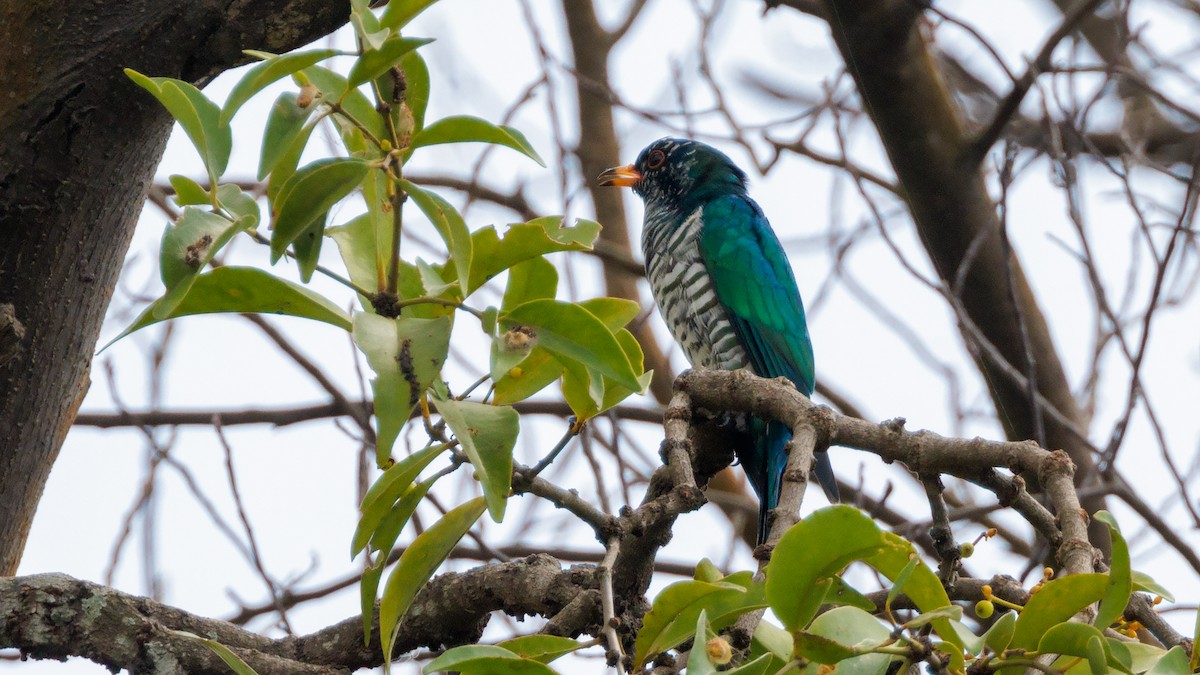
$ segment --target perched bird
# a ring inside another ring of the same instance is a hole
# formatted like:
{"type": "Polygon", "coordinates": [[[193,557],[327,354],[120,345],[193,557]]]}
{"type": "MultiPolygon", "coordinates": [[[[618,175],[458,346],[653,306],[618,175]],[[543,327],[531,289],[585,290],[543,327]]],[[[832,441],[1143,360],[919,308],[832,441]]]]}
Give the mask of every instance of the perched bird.
{"type": "MultiPolygon", "coordinates": [[[[694,367],[730,370],[745,368],[763,377],[788,377],[803,394],[811,396],[814,386],[814,358],[801,299],[787,256],[759,205],[747,195],[746,174],[724,154],[705,143],[665,137],[644,148],[634,164],[605,170],[598,179],[601,185],[631,187],[646,203],[642,240],[646,271],[656,302],[673,335],[694,367]]],[[[760,501],[759,543],[766,539],[768,513],[778,504],[786,460],[785,445],[791,435],[785,424],[752,418],[749,423],[751,442],[734,449],[760,501]]],[[[827,454],[817,454],[816,475],[831,500],[837,501],[837,488],[827,454]]]]}

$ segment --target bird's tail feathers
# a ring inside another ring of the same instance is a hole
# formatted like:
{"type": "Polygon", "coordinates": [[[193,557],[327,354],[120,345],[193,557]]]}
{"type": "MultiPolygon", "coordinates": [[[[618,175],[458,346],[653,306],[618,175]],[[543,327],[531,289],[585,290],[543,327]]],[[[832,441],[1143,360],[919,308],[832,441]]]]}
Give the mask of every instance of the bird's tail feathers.
{"type": "MultiPolygon", "coordinates": [[[[751,457],[740,457],[743,467],[760,502],[757,544],[763,544],[767,536],[770,511],[778,506],[787,459],[785,447],[791,436],[790,430],[780,422],[764,422],[755,417],[750,424],[754,439],[751,457]]],[[[816,455],[815,474],[830,503],[840,502],[836,479],[827,453],[821,452],[816,455]]]]}

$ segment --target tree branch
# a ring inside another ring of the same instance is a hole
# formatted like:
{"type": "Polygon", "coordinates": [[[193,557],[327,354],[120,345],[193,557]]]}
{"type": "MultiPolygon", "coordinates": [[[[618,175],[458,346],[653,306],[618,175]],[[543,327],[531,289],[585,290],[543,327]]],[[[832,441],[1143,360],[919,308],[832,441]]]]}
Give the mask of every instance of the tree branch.
{"type": "MultiPolygon", "coordinates": [[[[177,635],[172,631],[184,631],[217,641],[232,649],[262,675],[297,673],[335,673],[382,665],[377,632],[369,645],[363,645],[361,617],[354,617],[307,636],[270,639],[223,621],[196,616],[170,606],[60,574],[45,574],[25,577],[0,578],[0,648],[16,648],[32,658],[85,657],[110,668],[144,672],[180,672],[225,675],[229,668],[209,649],[193,639],[177,635]]],[[[461,573],[449,573],[433,578],[420,592],[401,625],[396,652],[403,653],[422,647],[435,648],[478,641],[492,611],[503,611],[514,616],[534,615],[553,616],[579,596],[596,588],[592,573],[578,568],[564,570],[556,559],[546,555],[533,555],[521,560],[487,565],[461,573]]]]}

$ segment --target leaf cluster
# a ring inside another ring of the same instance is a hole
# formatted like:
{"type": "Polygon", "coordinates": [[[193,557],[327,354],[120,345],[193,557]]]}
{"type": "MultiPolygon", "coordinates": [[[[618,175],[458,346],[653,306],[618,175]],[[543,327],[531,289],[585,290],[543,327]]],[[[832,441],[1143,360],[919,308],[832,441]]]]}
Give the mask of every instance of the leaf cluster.
{"type": "MultiPolygon", "coordinates": [[[[117,339],[161,321],[205,313],[273,313],[314,320],[348,331],[373,372],[376,458],[381,474],[364,499],[350,554],[369,557],[361,586],[365,635],[370,637],[375,600],[382,586],[379,618],[385,661],[390,661],[397,628],[419,590],[483,512],[500,522],[512,487],[513,455],[521,423],[514,405],[558,381],[576,417],[574,428],[648,385],[641,348],[625,326],[637,313],[637,303],[610,298],[573,302],[559,299],[558,273],[548,254],[589,250],[599,233],[599,223],[547,217],[513,225],[501,233],[492,226],[472,228],[449,200],[406,177],[405,166],[426,147],[458,143],[485,143],[509,148],[545,166],[521,131],[471,116],[425,119],[431,89],[430,72],[419,50],[432,40],[405,35],[406,24],[434,0],[393,0],[379,11],[353,0],[350,18],[358,39],[355,51],[317,49],[281,55],[247,52],[261,61],[247,71],[221,107],[188,82],[127,71],[128,77],[156,98],[175,118],[199,153],[208,177],[203,183],[178,174],[170,178],[181,214],[163,233],[159,265],[164,291],[117,339]],[[232,148],[231,124],[244,105],[268,86],[289,77],[295,88],[277,96],[267,117],[257,176],[266,182],[266,212],[254,195],[223,179],[232,148]],[[436,482],[469,464],[482,494],[450,510],[408,544],[385,582],[382,573],[403,529],[436,482]],[[444,372],[455,324],[462,315],[491,342],[487,363],[476,363],[480,378],[468,387],[454,384],[444,372]],[[220,265],[220,253],[240,235],[265,246],[270,266],[293,260],[300,282],[288,280],[265,268],[220,265]],[[405,223],[424,218],[440,236],[447,252],[444,259],[404,258],[405,223]],[[356,291],[360,306],[349,311],[306,286],[318,272],[356,291]],[[301,163],[317,126],[331,124],[342,146],[338,155],[301,163]],[[424,448],[398,459],[393,450],[403,428],[417,418],[430,436],[424,448]],[[479,289],[499,278],[505,283],[500,306],[474,306],[479,289]],[[343,270],[335,272],[319,264],[326,239],[335,244],[343,270]],[[344,75],[327,64],[336,56],[352,61],[344,75]],[[439,458],[448,464],[423,478],[423,473],[439,458]],[[349,202],[359,214],[339,222],[349,202]]],[[[513,652],[532,660],[563,648],[527,640],[513,652]]]]}

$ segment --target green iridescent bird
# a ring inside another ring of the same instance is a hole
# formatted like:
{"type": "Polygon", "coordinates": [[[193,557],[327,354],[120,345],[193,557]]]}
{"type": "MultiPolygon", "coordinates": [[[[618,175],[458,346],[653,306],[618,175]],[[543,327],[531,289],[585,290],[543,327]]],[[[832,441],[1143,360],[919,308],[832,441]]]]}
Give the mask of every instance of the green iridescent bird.
{"type": "MultiPolygon", "coordinates": [[[[607,170],[598,178],[602,185],[631,187],[646,203],[642,240],[647,275],[658,306],[671,331],[693,365],[711,369],[748,369],[763,377],[787,377],[803,394],[811,396],[815,382],[814,359],[802,301],[786,254],[759,205],[747,195],[746,176],[725,154],[701,142],[664,137],[643,150],[634,164],[607,170]]],[[[782,424],[753,419],[749,423],[750,441],[734,449],[760,501],[759,541],[766,539],[768,513],[778,505],[790,431],[782,424]]],[[[837,487],[827,454],[818,453],[815,473],[832,502],[837,500],[837,487]]]]}

